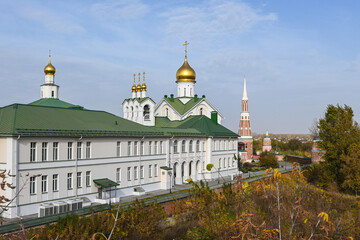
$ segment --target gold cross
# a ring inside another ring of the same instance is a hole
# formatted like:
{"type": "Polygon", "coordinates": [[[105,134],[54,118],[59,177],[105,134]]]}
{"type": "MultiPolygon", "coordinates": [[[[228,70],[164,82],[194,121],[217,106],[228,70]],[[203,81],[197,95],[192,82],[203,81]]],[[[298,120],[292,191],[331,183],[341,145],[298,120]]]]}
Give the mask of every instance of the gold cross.
{"type": "Polygon", "coordinates": [[[139,71],[138,75],[139,85],[140,83],[140,73],[139,71]]]}
{"type": "Polygon", "coordinates": [[[184,44],[183,44],[185,47],[185,57],[187,57],[187,45],[189,45],[189,44],[186,40],[184,44]]]}
{"type": "Polygon", "coordinates": [[[49,62],[51,62],[51,50],[49,48],[49,62]]]}
{"type": "Polygon", "coordinates": [[[133,77],[134,75],[134,85],[135,83],[136,74],[134,73],[133,77]]]}
{"type": "Polygon", "coordinates": [[[145,82],[145,72],[143,72],[143,82],[145,82]]]}

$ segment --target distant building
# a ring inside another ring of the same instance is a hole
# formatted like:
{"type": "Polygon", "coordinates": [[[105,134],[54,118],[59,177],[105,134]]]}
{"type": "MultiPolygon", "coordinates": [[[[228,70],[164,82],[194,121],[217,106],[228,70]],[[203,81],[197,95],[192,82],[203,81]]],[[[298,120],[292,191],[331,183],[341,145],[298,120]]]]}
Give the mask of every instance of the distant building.
{"type": "Polygon", "coordinates": [[[322,162],[324,161],[323,156],[324,156],[326,152],[318,147],[318,142],[321,141],[321,140],[319,136],[316,136],[313,140],[313,142],[311,154],[311,160],[313,163],[317,163],[322,162]]]}
{"type": "Polygon", "coordinates": [[[271,139],[268,133],[268,131],[266,131],[266,134],[263,140],[263,145],[262,150],[263,152],[267,151],[271,151],[272,148],[271,143],[271,139]]]}
{"type": "Polygon", "coordinates": [[[250,119],[250,115],[248,109],[248,101],[246,85],[246,80],[244,77],[244,85],[242,101],[242,110],[240,118],[240,122],[239,126],[238,135],[240,135],[238,145],[239,156],[242,162],[252,160],[253,156],[253,139],[251,130],[250,119]]]}

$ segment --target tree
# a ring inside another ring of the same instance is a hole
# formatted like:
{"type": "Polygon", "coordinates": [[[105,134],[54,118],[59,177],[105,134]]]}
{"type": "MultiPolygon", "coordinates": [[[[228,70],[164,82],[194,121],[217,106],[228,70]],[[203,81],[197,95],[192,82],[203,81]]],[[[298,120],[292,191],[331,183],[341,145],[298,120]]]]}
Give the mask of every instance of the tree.
{"type": "Polygon", "coordinates": [[[302,145],[301,141],[297,139],[291,139],[288,143],[288,148],[292,151],[300,150],[300,149],[302,145]]]}
{"type": "Polygon", "coordinates": [[[355,143],[357,144],[352,144],[349,149],[349,154],[342,157],[342,167],[340,171],[344,176],[344,181],[342,184],[342,188],[354,191],[357,196],[357,192],[360,192],[360,143],[355,143]]]}
{"type": "Polygon", "coordinates": [[[275,154],[271,152],[265,151],[260,154],[259,165],[259,166],[269,168],[278,168],[279,166],[276,155],[275,154]]]}
{"type": "Polygon", "coordinates": [[[340,171],[344,157],[344,156],[348,156],[350,146],[353,144],[359,143],[360,137],[360,132],[359,127],[357,122],[353,120],[353,111],[350,106],[345,105],[342,107],[338,105],[336,106],[332,105],[328,105],[324,118],[320,119],[318,125],[319,131],[319,135],[322,141],[318,143],[322,149],[326,151],[324,156],[326,168],[328,169],[331,174],[331,178],[338,183],[340,187],[344,180],[344,174],[340,171]]]}

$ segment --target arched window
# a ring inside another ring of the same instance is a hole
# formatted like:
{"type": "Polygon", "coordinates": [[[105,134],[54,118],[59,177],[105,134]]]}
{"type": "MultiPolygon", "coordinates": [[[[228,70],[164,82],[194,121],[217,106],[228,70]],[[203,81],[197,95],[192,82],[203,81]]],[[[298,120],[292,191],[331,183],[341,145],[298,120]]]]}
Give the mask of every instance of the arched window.
{"type": "Polygon", "coordinates": [[[220,171],[221,167],[221,159],[220,157],[219,162],[218,168],[220,171]]]}
{"type": "Polygon", "coordinates": [[[193,142],[194,141],[190,140],[189,145],[189,152],[193,152],[193,142]]]}
{"type": "Polygon", "coordinates": [[[126,107],[126,118],[129,118],[129,109],[130,108],[126,107]]]}
{"type": "Polygon", "coordinates": [[[199,152],[200,150],[200,142],[198,139],[196,142],[196,151],[199,152]]]}
{"type": "Polygon", "coordinates": [[[200,115],[203,115],[203,108],[200,108],[200,115]]]}
{"type": "Polygon", "coordinates": [[[182,152],[185,152],[186,148],[185,143],[186,145],[186,141],[184,139],[182,142],[182,152]]]}
{"type": "Polygon", "coordinates": [[[223,159],[223,165],[225,169],[226,167],[226,158],[223,159]]]}
{"type": "Polygon", "coordinates": [[[168,108],[165,109],[166,113],[166,117],[169,117],[169,112],[168,108]]]}
{"type": "Polygon", "coordinates": [[[135,108],[131,107],[131,116],[132,120],[134,116],[134,109],[135,108]]]}
{"type": "Polygon", "coordinates": [[[184,88],[184,96],[186,96],[186,88],[184,88]]]}
{"type": "Polygon", "coordinates": [[[173,145],[174,151],[174,153],[178,153],[178,142],[176,139],[174,142],[174,147],[173,145]]]}
{"type": "Polygon", "coordinates": [[[150,110],[149,105],[145,105],[143,111],[144,120],[149,121],[150,119],[150,110]]]}

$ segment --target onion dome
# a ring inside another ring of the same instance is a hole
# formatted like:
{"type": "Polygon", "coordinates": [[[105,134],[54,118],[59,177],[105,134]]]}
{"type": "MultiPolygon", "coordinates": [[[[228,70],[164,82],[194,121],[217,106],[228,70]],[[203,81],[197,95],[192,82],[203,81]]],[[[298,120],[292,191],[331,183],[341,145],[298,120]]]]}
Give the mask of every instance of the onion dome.
{"type": "Polygon", "coordinates": [[[147,90],[147,86],[146,86],[145,82],[143,82],[142,87],[142,91],[146,91],[147,90]]]}
{"type": "Polygon", "coordinates": [[[132,92],[136,92],[136,87],[135,82],[132,87],[132,92]]]}
{"type": "Polygon", "coordinates": [[[142,88],[140,82],[139,82],[136,88],[137,92],[143,91],[142,90],[142,88]]]}
{"type": "Polygon", "coordinates": [[[196,74],[193,68],[188,64],[187,57],[185,57],[185,60],[183,64],[178,70],[176,74],[177,83],[180,82],[193,82],[195,83],[196,74]]]}
{"type": "Polygon", "coordinates": [[[145,83],[145,72],[143,72],[143,78],[142,91],[146,91],[147,89],[147,87],[145,83]]]}
{"type": "Polygon", "coordinates": [[[46,65],[44,69],[44,73],[47,75],[54,75],[56,71],[55,67],[51,64],[51,60],[49,58],[49,62],[48,65],[46,65]]]}

